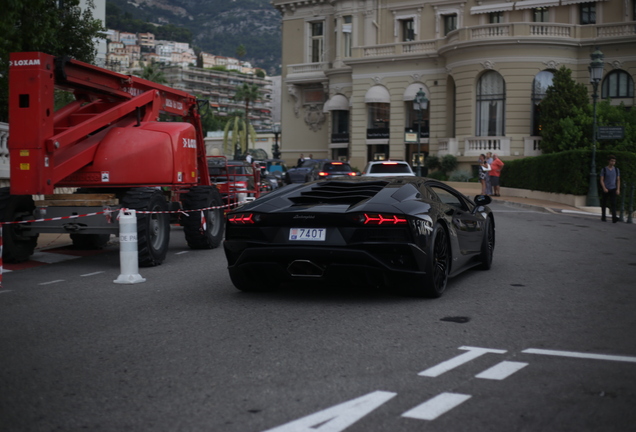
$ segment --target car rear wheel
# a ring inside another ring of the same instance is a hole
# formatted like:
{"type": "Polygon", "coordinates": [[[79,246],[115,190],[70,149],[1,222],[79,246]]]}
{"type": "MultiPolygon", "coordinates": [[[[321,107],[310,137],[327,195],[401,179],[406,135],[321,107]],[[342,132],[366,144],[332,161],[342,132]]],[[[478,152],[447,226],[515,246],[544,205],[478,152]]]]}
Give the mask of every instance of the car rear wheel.
{"type": "Polygon", "coordinates": [[[481,264],[480,268],[484,270],[489,270],[492,265],[495,243],[495,231],[493,222],[490,217],[486,219],[484,229],[484,235],[482,241],[481,251],[480,258],[481,264]]]}
{"type": "Polygon", "coordinates": [[[447,232],[443,226],[436,224],[431,237],[431,247],[427,272],[424,278],[424,282],[423,295],[427,297],[436,298],[440,297],[446,289],[450,267],[451,257],[451,252],[447,232]]]}

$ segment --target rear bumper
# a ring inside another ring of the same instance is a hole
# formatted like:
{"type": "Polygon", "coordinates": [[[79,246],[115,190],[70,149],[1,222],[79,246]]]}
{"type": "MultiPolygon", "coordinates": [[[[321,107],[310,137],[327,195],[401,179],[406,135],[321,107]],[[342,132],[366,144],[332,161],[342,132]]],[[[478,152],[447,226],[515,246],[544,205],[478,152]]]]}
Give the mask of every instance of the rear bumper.
{"type": "Polygon", "coordinates": [[[328,281],[336,283],[364,283],[372,285],[381,285],[392,286],[418,282],[427,271],[427,261],[425,252],[413,244],[387,244],[365,245],[359,248],[301,247],[246,246],[245,242],[225,241],[224,246],[230,272],[243,272],[273,279],[280,282],[305,280],[328,281]]]}

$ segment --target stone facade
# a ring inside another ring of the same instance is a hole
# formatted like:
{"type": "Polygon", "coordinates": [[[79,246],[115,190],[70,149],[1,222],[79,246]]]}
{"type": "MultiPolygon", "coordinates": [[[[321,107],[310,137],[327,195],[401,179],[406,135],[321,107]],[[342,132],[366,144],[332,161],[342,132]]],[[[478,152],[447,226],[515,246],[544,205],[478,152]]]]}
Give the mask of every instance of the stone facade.
{"type": "Polygon", "coordinates": [[[574,79],[587,85],[592,93],[588,69],[591,53],[598,47],[604,54],[604,81],[598,86],[614,95],[613,102],[634,106],[634,78],[636,74],[636,35],[635,0],[612,0],[593,2],[574,0],[473,1],[349,0],[272,0],[283,20],[282,119],[283,157],[291,163],[302,153],[319,157],[349,159],[353,166],[363,167],[369,159],[403,159],[415,164],[418,152],[417,133],[419,125],[419,154],[456,155],[464,168],[473,164],[480,153],[495,152],[504,160],[540,154],[536,107],[551,80],[551,73],[563,66],[572,70],[574,79]],[[428,100],[428,108],[420,112],[413,109],[413,101],[420,88],[428,100]],[[614,91],[614,80],[623,83],[614,91]]]}

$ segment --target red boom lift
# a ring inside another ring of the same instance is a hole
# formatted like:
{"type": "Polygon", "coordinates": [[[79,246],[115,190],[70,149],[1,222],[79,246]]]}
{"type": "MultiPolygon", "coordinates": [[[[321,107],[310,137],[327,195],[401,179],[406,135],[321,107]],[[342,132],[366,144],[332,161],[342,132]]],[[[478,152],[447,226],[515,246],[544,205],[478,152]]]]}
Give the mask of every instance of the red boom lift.
{"type": "Polygon", "coordinates": [[[203,219],[200,212],[181,213],[177,211],[223,206],[221,196],[209,177],[197,99],[190,94],[136,77],[120,74],[78,61],[35,52],[10,54],[9,97],[11,188],[0,188],[0,221],[46,220],[42,222],[4,225],[4,258],[8,262],[24,261],[33,253],[39,233],[69,233],[74,245],[80,248],[99,248],[105,245],[110,235],[119,233],[115,213],[110,218],[103,215],[70,219],[54,219],[63,216],[80,215],[122,208],[165,213],[137,214],[139,266],[160,265],[167,253],[171,222],[181,221],[189,247],[197,249],[216,248],[222,240],[224,221],[222,208],[204,210],[203,219]],[[54,112],[54,89],[72,91],[76,100],[54,112]],[[158,122],[160,113],[182,118],[183,122],[158,122]],[[73,194],[54,194],[54,187],[80,188],[73,194]]]}

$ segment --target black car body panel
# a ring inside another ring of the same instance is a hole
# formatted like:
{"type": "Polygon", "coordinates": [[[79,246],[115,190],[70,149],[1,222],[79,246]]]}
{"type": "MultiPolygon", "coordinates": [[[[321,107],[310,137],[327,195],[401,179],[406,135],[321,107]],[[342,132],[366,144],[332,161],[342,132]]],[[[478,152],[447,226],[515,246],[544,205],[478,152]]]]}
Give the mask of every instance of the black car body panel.
{"type": "MultiPolygon", "coordinates": [[[[494,219],[489,208],[475,202],[441,182],[419,177],[394,177],[377,179],[359,178],[327,180],[287,186],[228,213],[224,246],[231,276],[254,274],[260,279],[270,278],[278,282],[306,280],[319,280],[394,286],[420,283],[423,275],[430,274],[435,263],[431,256],[433,231],[440,226],[445,230],[452,255],[449,264],[448,277],[482,263],[485,221],[489,218],[494,230],[494,219]],[[296,232],[307,236],[297,239],[292,238],[296,232]]],[[[480,203],[490,203],[489,197],[480,197],[480,203]]],[[[491,245],[494,249],[494,231],[491,245]]]]}

